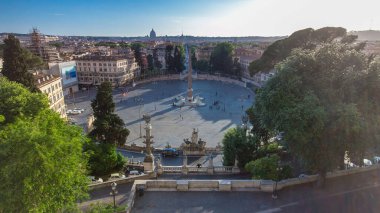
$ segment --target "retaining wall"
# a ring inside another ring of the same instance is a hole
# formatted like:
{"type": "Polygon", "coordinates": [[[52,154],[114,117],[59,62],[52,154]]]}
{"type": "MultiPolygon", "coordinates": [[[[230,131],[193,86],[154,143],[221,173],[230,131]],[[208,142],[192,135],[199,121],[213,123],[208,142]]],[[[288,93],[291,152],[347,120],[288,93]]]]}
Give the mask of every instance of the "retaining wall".
{"type": "MultiPolygon", "coordinates": [[[[136,195],[136,191],[139,187],[147,191],[225,191],[252,191],[273,192],[275,185],[275,181],[269,180],[136,180],[131,190],[130,196],[127,202],[128,207],[125,212],[130,213],[132,209],[136,195]]],[[[283,188],[317,181],[319,175],[311,175],[300,178],[292,178],[280,181],[277,184],[277,190],[281,190],[283,188]]],[[[380,169],[380,164],[372,166],[332,172],[327,173],[326,177],[327,179],[364,172],[380,169]]]]}

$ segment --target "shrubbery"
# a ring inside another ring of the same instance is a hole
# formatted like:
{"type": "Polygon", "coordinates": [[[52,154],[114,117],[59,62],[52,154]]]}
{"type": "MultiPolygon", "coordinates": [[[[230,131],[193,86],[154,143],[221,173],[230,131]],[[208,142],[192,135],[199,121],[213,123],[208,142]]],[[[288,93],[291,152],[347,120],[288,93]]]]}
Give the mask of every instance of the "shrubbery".
{"type": "Polygon", "coordinates": [[[85,151],[89,154],[89,169],[91,174],[96,176],[100,176],[120,171],[123,167],[127,159],[119,153],[116,152],[116,148],[112,144],[102,143],[97,143],[91,142],[86,145],[85,151]]]}

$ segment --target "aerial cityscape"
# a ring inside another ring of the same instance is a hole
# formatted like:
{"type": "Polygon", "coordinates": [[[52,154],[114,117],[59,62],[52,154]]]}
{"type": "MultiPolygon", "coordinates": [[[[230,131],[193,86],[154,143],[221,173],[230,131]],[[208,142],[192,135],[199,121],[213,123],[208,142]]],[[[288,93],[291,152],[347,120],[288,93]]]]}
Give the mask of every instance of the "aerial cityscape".
{"type": "Polygon", "coordinates": [[[0,23],[0,212],[76,212],[105,213],[118,212],[147,213],[266,212],[380,212],[380,181],[380,23],[379,2],[368,0],[362,2],[333,0],[306,1],[294,0],[175,0],[53,1],[3,0],[1,4],[0,23]]]}

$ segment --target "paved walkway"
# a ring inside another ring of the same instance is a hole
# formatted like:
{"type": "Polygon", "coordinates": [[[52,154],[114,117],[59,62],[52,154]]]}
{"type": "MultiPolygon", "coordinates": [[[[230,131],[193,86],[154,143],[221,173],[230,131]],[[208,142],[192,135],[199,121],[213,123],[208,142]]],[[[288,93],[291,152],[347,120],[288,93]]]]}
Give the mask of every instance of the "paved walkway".
{"type": "Polygon", "coordinates": [[[283,212],[300,212],[304,213],[313,212],[317,213],[332,212],[350,212],[371,213],[380,212],[380,170],[339,178],[328,180],[324,189],[316,188],[311,184],[307,184],[291,188],[285,189],[279,192],[279,197],[276,201],[271,198],[271,193],[257,192],[146,192],[143,196],[136,199],[133,211],[135,213],[158,213],[162,212],[193,213],[210,212],[217,213],[258,212],[262,213],[283,212]]]}

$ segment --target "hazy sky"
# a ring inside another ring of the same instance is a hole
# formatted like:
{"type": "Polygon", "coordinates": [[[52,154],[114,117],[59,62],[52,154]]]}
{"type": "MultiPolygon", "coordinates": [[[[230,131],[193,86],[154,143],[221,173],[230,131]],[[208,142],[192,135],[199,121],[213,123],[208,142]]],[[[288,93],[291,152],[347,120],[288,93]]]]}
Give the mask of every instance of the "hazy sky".
{"type": "Polygon", "coordinates": [[[340,26],[352,30],[366,30],[371,29],[380,30],[380,0],[86,0],[0,0],[0,32],[28,33],[33,27],[38,27],[41,32],[45,34],[75,35],[112,36],[143,36],[148,34],[153,27],[158,35],[180,35],[182,31],[185,35],[208,36],[246,36],[257,35],[261,36],[282,35],[288,35],[297,30],[309,27],[316,28],[327,26],[340,26]]]}

